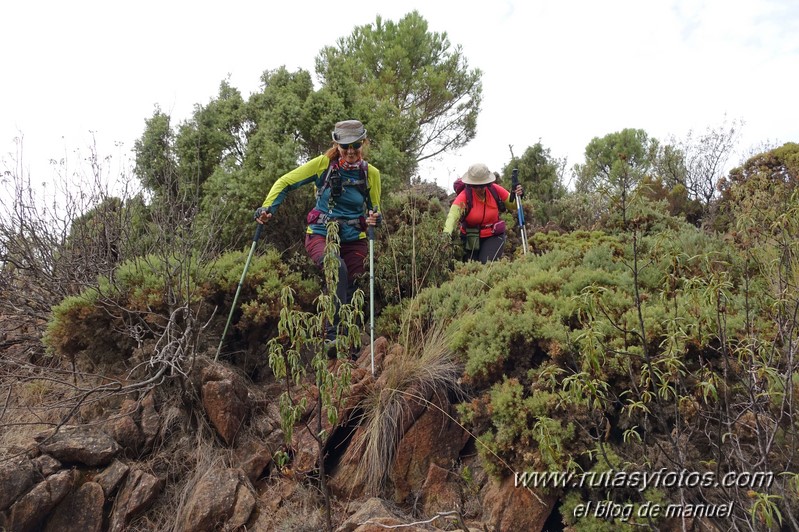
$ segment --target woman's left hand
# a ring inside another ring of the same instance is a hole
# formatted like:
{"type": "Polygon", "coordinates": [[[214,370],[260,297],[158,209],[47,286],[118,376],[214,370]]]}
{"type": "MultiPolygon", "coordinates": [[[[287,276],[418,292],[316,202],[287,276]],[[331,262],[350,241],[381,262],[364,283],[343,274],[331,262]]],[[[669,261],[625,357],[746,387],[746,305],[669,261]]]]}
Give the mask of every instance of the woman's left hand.
{"type": "Polygon", "coordinates": [[[366,221],[367,225],[371,226],[375,226],[379,225],[381,218],[381,213],[370,210],[367,217],[366,216],[366,221]]]}
{"type": "Polygon", "coordinates": [[[523,192],[522,185],[518,183],[514,190],[514,194],[518,197],[522,198],[524,194],[523,192]]]}

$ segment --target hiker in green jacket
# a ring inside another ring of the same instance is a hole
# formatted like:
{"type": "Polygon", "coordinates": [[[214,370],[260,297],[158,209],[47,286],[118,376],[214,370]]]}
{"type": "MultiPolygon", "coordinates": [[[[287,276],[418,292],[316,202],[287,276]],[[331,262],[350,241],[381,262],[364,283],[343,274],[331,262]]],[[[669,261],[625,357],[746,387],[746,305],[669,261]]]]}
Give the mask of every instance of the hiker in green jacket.
{"type": "MultiPolygon", "coordinates": [[[[308,214],[305,245],[310,257],[322,269],[326,239],[326,224],[329,220],[338,222],[340,229],[339,277],[335,292],[340,304],[348,304],[354,292],[355,279],[364,272],[364,260],[369,252],[366,237],[367,226],[377,226],[381,217],[379,207],[381,190],[380,171],[364,160],[364,151],[368,144],[367,131],[359,120],[347,120],[336,123],[332,133],[333,145],[323,154],[280,177],[273,185],[262,205],[254,212],[257,223],[266,223],[274,214],[289,192],[307,184],[314,183],[316,190],[316,205],[308,214]]],[[[326,339],[329,348],[335,342],[338,317],[337,311],[334,324],[327,324],[326,339]]]]}
{"type": "Polygon", "coordinates": [[[502,257],[504,244],[506,240],[506,224],[500,217],[501,213],[514,208],[515,195],[522,196],[523,192],[521,185],[517,185],[513,194],[496,183],[496,174],[491,172],[484,163],[472,164],[462,177],[455,184],[457,195],[453,201],[443,231],[447,235],[451,235],[457,223],[461,229],[459,230],[464,249],[463,261],[478,260],[484,264],[502,257]]]}

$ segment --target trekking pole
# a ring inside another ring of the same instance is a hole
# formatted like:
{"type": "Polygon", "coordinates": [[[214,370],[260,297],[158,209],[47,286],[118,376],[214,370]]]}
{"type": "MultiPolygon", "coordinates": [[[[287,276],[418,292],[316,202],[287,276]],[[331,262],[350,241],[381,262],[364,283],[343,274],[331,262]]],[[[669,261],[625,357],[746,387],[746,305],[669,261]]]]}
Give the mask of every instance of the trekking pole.
{"type": "Polygon", "coordinates": [[[263,224],[258,223],[249,253],[240,279],[238,285],[227,321],[215,356],[214,361],[216,362],[218,358],[235,309],[239,295],[255,249],[263,228],[263,224]]]}
{"type": "Polygon", "coordinates": [[[374,361],[374,226],[369,225],[367,231],[369,242],[369,268],[370,290],[370,346],[371,368],[372,375],[374,376],[375,372],[374,361]]]}
{"type": "MultiPolygon", "coordinates": [[[[520,197],[516,194],[515,201],[516,199],[518,221],[520,228],[524,256],[527,254],[527,240],[524,215],[520,197]]],[[[518,178],[518,169],[514,168],[512,172],[512,187],[515,195],[515,189],[519,183],[518,178]]]]}

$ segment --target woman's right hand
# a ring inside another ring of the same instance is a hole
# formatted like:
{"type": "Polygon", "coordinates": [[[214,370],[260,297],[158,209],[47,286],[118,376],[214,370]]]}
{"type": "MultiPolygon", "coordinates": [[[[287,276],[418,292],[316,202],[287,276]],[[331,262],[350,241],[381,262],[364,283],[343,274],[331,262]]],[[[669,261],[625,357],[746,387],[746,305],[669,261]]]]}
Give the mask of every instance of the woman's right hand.
{"type": "Polygon", "coordinates": [[[266,223],[272,216],[272,215],[268,208],[262,206],[256,209],[254,214],[254,218],[257,223],[262,224],[266,223]]]}

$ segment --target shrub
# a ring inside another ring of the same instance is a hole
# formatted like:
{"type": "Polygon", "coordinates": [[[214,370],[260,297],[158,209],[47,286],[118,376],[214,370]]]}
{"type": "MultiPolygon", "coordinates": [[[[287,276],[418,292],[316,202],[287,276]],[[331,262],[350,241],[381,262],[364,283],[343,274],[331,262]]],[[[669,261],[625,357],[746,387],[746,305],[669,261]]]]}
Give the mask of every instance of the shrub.
{"type": "MultiPolygon", "coordinates": [[[[189,319],[204,323],[211,320],[211,330],[221,332],[246,261],[246,252],[238,251],[224,254],[215,263],[199,265],[196,260],[183,261],[173,258],[166,259],[152,255],[125,262],[118,267],[113,277],[100,277],[97,288],[87,288],[80,295],[66,298],[55,307],[44,338],[50,352],[72,358],[82,353],[93,365],[102,362],[113,363],[126,360],[144,342],[158,337],[169,324],[185,327],[189,319]]],[[[264,341],[276,325],[279,314],[280,288],[290,286],[295,290],[297,305],[310,308],[313,298],[319,291],[318,280],[303,278],[301,274],[290,270],[276,251],[270,250],[253,258],[241,289],[237,326],[240,336],[233,338],[231,343],[264,341]]]]}
{"type": "MultiPolygon", "coordinates": [[[[766,307],[743,291],[746,270],[730,246],[683,223],[655,234],[583,232],[533,235],[538,254],[511,262],[502,261],[487,267],[464,265],[456,269],[450,282],[423,290],[415,300],[385,312],[383,326],[401,336],[405,322],[434,323],[447,328],[454,355],[465,364],[464,381],[477,398],[458,410],[486,446],[482,456],[496,473],[503,468],[549,470],[590,468],[596,461],[598,442],[618,451],[622,459],[643,467],[652,445],[667,446],[672,430],[685,430],[696,419],[696,408],[711,409],[712,398],[725,383],[730,401],[746,402],[746,363],[730,362],[734,347],[745,339],[747,327],[769,331],[768,321],[756,318],[766,307]],[[694,403],[700,389],[707,399],[703,407],[694,403]],[[640,448],[628,442],[647,440],[640,448]]],[[[685,456],[701,456],[706,442],[690,439],[680,443],[685,456]]],[[[714,424],[715,414],[705,411],[707,423],[714,424]]]]}
{"type": "Polygon", "coordinates": [[[383,304],[396,304],[419,293],[425,287],[438,285],[450,278],[455,261],[455,245],[443,243],[441,236],[446,216],[444,207],[441,202],[441,191],[426,185],[389,195],[384,203],[383,212],[385,230],[380,232],[377,244],[375,264],[376,288],[383,304]]]}

